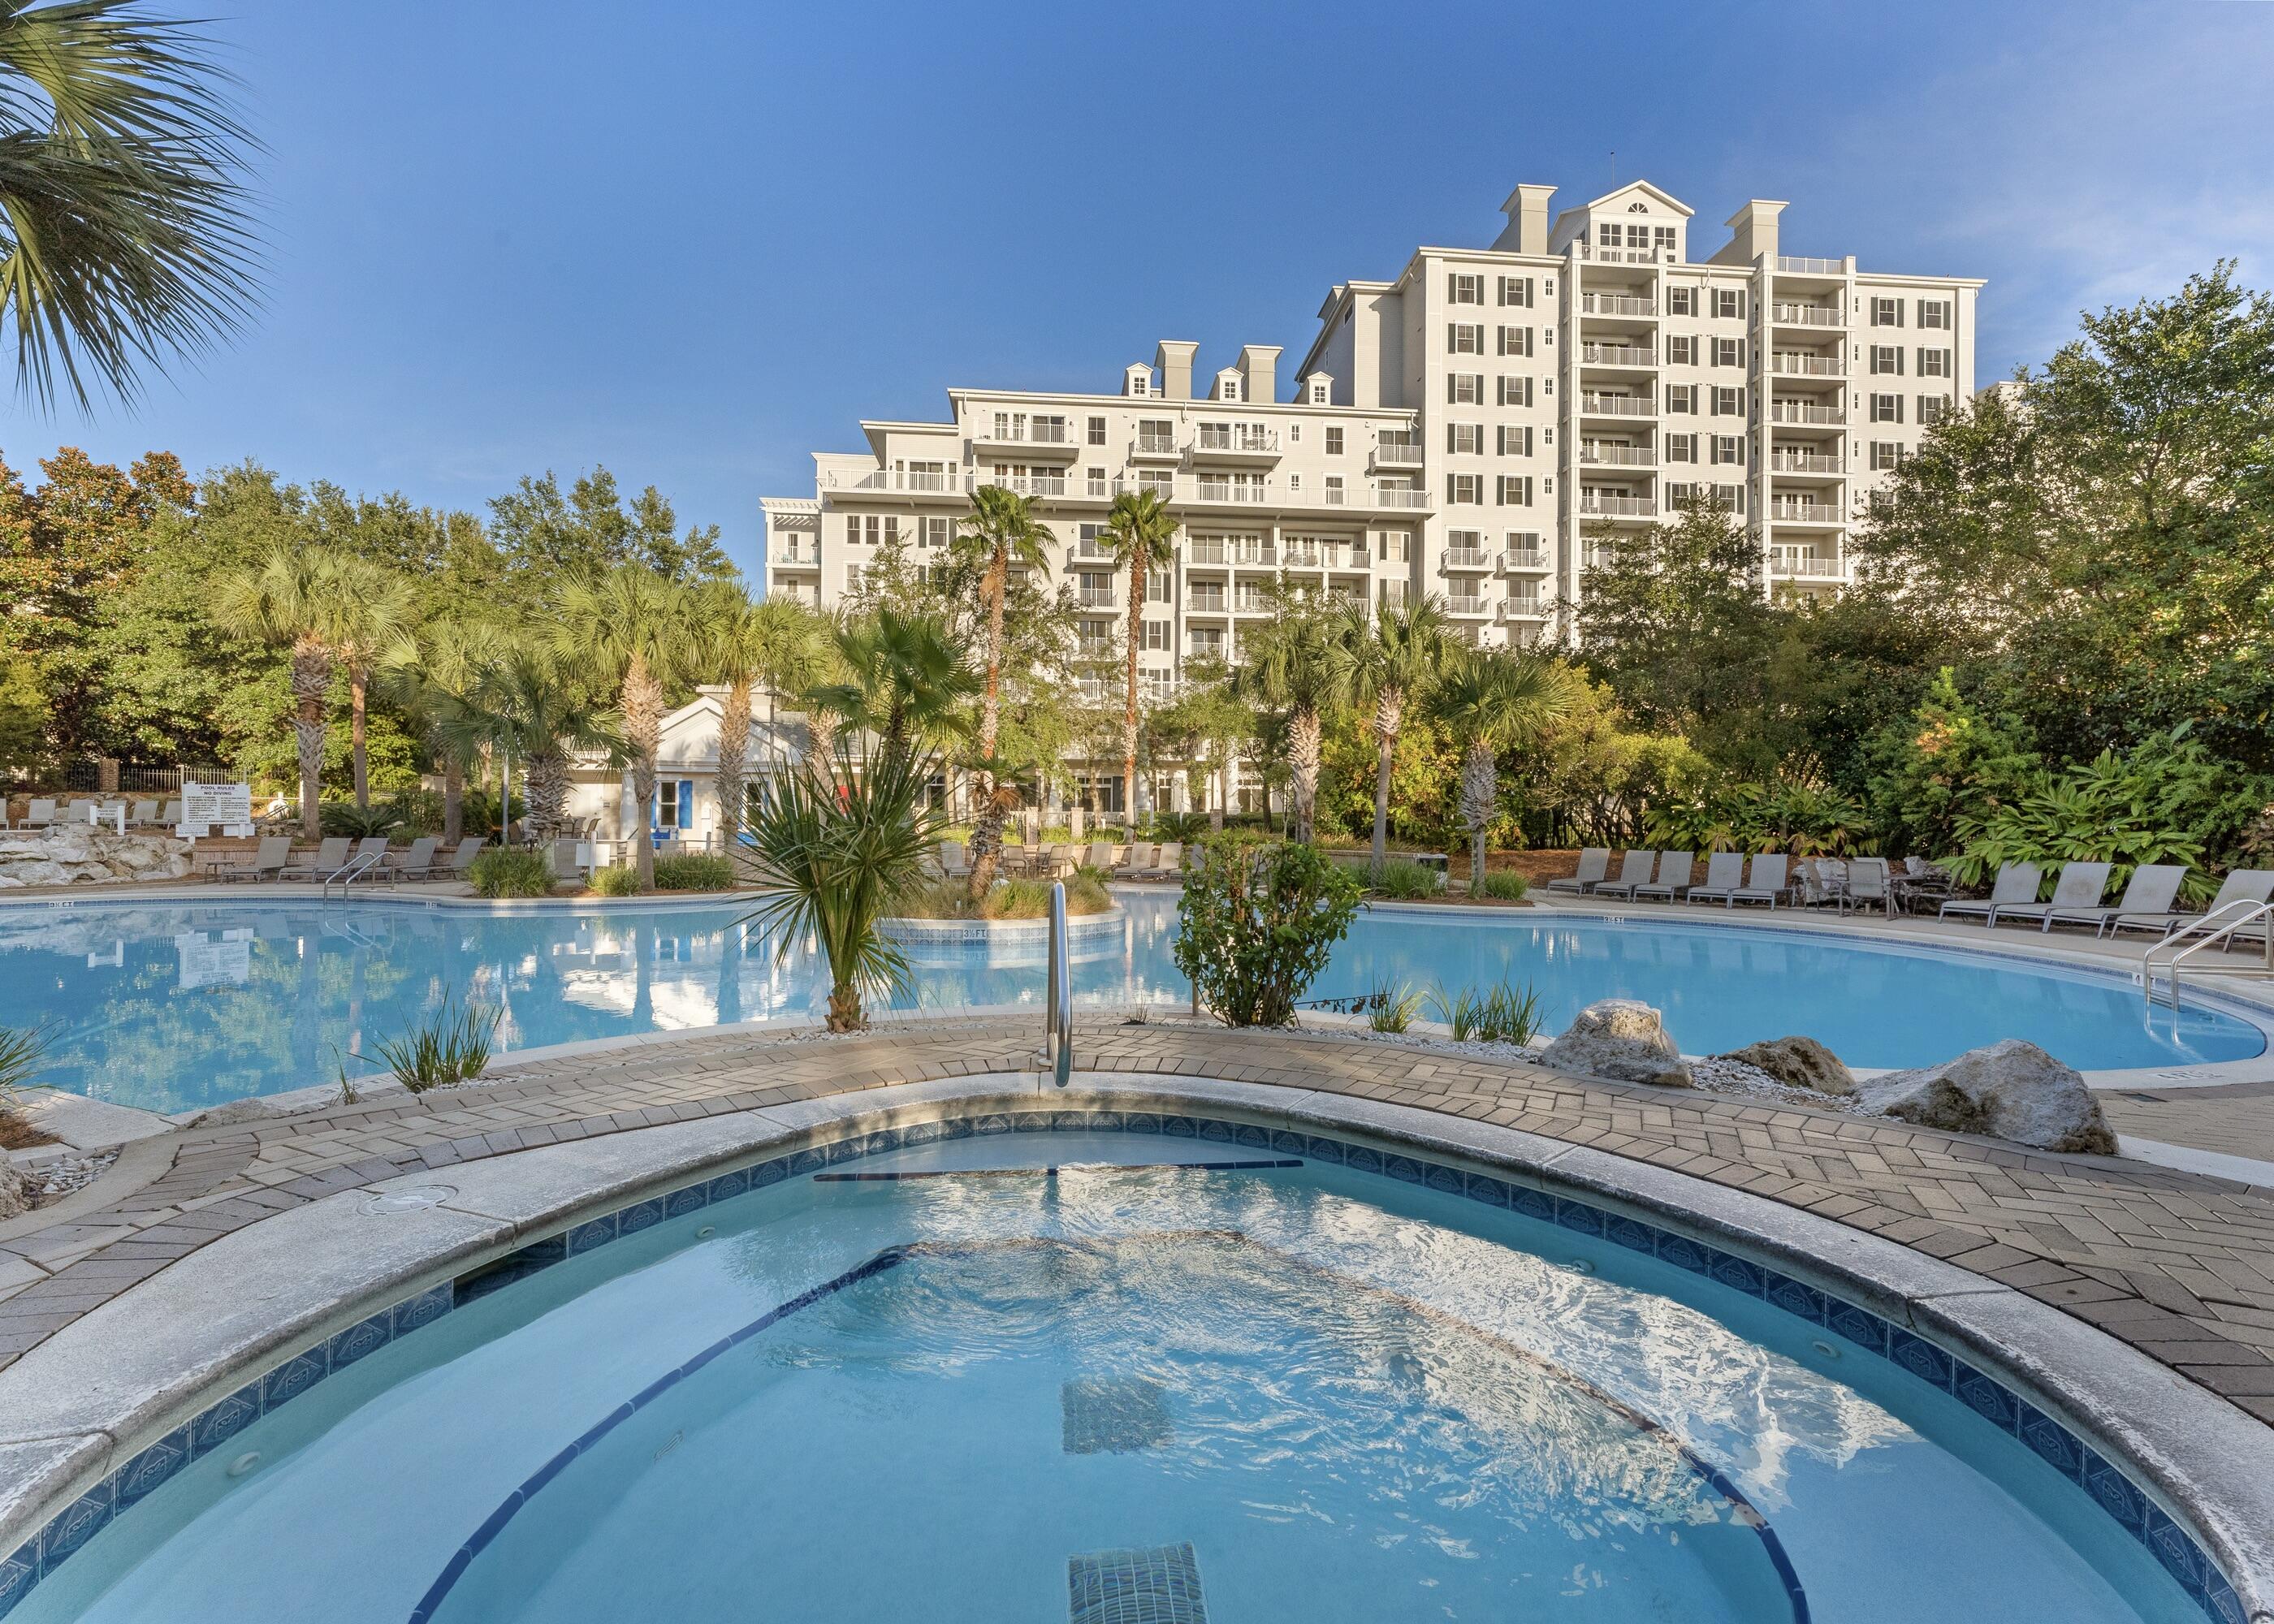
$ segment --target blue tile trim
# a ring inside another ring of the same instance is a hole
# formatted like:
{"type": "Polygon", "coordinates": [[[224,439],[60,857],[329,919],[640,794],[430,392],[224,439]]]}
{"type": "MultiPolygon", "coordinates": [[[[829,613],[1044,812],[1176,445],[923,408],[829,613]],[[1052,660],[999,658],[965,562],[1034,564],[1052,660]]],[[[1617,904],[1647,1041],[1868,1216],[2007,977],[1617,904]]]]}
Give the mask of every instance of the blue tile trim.
{"type": "MultiPolygon", "coordinates": [[[[719,1201],[905,1146],[994,1135],[1072,1130],[1172,1137],[1259,1148],[1414,1184],[1633,1250],[1755,1297],[1887,1360],[1969,1407],[1988,1424],[2014,1435],[2073,1483],[2157,1561],[2216,1624],[2246,1624],[2234,1587],[2193,1538],[2118,1466],[2006,1385],[1926,1339],[1867,1310],[1697,1238],[1512,1180],[1326,1137],[1178,1113],[1050,1111],[998,1113],[863,1133],[766,1160],[588,1220],[440,1286],[398,1302],[286,1360],[211,1405],[113,1471],[0,1562],[0,1618],[4,1618],[39,1581],[193,1460],[220,1449],[261,1417],[384,1345],[532,1274],[719,1201]]],[[[743,1338],[901,1259],[896,1249],[786,1304],[664,1378],[637,1402],[644,1402],[743,1338]]],[[[516,1492],[515,1507],[634,1410],[625,1405],[570,1446],[516,1492]]],[[[437,1577],[436,1603],[511,1515],[502,1506],[437,1577]]],[[[1807,1617],[1796,1575],[1770,1535],[1772,1555],[1803,1620],[1807,1617]]],[[[1300,1165],[1291,1161],[1209,1163],[1216,1170],[1300,1165]]],[[[1720,1491],[1736,1496],[1736,1486],[1700,1462],[1720,1491]]]]}

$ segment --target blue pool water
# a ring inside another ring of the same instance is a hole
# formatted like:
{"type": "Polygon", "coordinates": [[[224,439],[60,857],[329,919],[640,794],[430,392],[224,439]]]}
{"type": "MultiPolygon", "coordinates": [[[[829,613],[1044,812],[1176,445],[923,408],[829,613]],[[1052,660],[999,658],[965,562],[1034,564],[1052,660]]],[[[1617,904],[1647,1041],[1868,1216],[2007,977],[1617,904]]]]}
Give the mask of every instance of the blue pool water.
{"type": "MultiPolygon", "coordinates": [[[[748,1020],[816,1018],[826,1002],[813,954],[800,946],[785,960],[737,905],[676,906],[641,911],[487,913],[372,900],[350,904],[280,901],[181,906],[87,904],[0,909],[0,1025],[48,1024],[54,1040],[49,1082],[127,1104],[175,1111],[373,1072],[380,1043],[415,1027],[450,992],[501,1010],[501,1046],[514,1049],[748,1020]]],[[[1852,1065],[1924,1065],[2003,1037],[2024,1037],[2083,1070],[2247,1059],[2265,1047],[2258,1028],[2215,1010],[2144,1010],[2137,991],[2113,976],[2008,959],[1657,918],[1625,923],[1541,911],[1468,915],[1385,911],[1360,916],[1313,994],[1356,995],[1386,984],[1459,989],[1510,981],[1538,989],[1546,1030],[1558,1032],[1584,1004],[1609,996],[1638,996],[1660,1008],[1684,1052],[1706,1054],[1794,1032],[1818,1038],[1852,1065]]],[[[1132,891],[1118,933],[1075,945],[1076,996],[1085,1002],[1186,1001],[1188,989],[1173,964],[1174,895],[1132,891]]],[[[918,950],[915,1003],[937,1009],[1041,1001],[1043,978],[1039,944],[998,951],[955,946],[918,950]]]]}
{"type": "Polygon", "coordinates": [[[1138,1551],[1179,1569],[1216,1624],[1418,1624],[1433,1621],[1913,1624],[2026,1619],[2074,1624],[2198,1624],[2203,1614],[2081,1488],[2013,1434],[1903,1368],[1719,1281],[1570,1229],[1306,1155],[1234,1171],[1196,1140],[1076,1131],[955,1139],[841,1165],[898,1180],[803,1175],[664,1221],[494,1290],[364,1356],[180,1469],[61,1565],[11,1614],[19,1623],[618,1624],[629,1620],[925,1620],[927,1624],[1155,1624],[1197,1612],[1070,1613],[1070,1580],[1138,1551]]]}

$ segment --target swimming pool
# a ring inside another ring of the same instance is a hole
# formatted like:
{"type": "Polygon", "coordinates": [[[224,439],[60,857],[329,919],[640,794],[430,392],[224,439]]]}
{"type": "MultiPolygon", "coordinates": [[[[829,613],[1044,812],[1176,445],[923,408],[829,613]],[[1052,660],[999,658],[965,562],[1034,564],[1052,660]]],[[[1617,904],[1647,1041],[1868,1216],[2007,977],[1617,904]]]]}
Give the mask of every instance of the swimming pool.
{"type": "MultiPolygon", "coordinates": [[[[826,1000],[813,953],[801,947],[783,960],[736,904],[495,912],[374,899],[328,905],[279,899],[174,905],[91,903],[0,908],[0,1025],[49,1023],[55,1040],[49,1082],[126,1104],[175,1112],[378,1071],[377,1044],[410,1030],[448,991],[488,1001],[501,1010],[501,1046],[509,1049],[742,1021],[817,1018],[826,1000]]],[[[1618,995],[1655,1004],[1684,1052],[1710,1054],[1790,1032],[1818,1037],[1854,1066],[1926,1064],[2004,1037],[2024,1037],[2082,1069],[2149,1067],[2248,1058],[2265,1048],[2258,1027],[2211,1008],[2150,1009],[2119,976],[2020,959],[1671,917],[1620,921],[1544,910],[1476,914],[1384,910],[1360,915],[1313,994],[1353,996],[1383,985],[1485,987],[1504,980],[1537,988],[1547,1030],[1558,1032],[1586,1002],[1618,995]]],[[[1171,959],[1176,898],[1165,891],[1130,891],[1119,932],[1074,943],[1076,997],[1086,1003],[1186,1002],[1188,988],[1171,959]]],[[[915,948],[917,1004],[942,1009],[1041,1001],[1043,974],[1038,942],[1004,946],[915,948]]]]}
{"type": "Polygon", "coordinates": [[[215,1404],[124,1468],[95,1518],[50,1525],[44,1575],[10,1615],[28,1624],[325,1619],[341,1624],[573,1624],[644,1618],[922,1619],[945,1624],[1288,1623],[1677,1619],[1704,1624],[2061,1619],[2064,1624],[2195,1624],[2231,1595],[2195,1546],[2102,1455],[1992,1377],[1867,1312],[1731,1254],[1544,1192],[1334,1139],[1192,1117],[1123,1113],[968,1119],[783,1155],[610,1214],[378,1314],[215,1404]]]}

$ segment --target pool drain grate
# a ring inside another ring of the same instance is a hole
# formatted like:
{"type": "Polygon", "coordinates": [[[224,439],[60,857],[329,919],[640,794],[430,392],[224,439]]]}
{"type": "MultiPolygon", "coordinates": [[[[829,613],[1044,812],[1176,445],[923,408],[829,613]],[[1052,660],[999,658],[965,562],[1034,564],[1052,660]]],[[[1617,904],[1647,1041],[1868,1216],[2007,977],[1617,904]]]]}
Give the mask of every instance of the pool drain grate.
{"type": "Polygon", "coordinates": [[[1062,1445],[1065,1454],[1131,1453],[1166,1444],[1173,1433],[1162,1387],[1136,1378],[1106,1378],[1072,1380],[1062,1385],[1062,1445]]]}
{"type": "Polygon", "coordinates": [[[1207,1624],[1193,1546],[1186,1543],[1154,1548],[1110,1550],[1073,1556],[1068,1562],[1069,1624],[1207,1624]]]}

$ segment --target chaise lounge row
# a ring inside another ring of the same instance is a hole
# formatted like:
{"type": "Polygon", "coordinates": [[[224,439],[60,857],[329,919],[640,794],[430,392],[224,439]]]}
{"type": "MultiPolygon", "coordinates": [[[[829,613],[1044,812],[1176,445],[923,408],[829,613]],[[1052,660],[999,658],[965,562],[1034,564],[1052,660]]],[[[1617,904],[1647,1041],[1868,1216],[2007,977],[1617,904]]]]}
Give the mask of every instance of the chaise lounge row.
{"type": "Polygon", "coordinates": [[[2274,898],[2274,869],[2236,869],[2227,874],[2208,909],[2200,912],[2174,906],[2190,868],[2184,864],[2146,864],[2135,868],[2120,899],[2112,905],[2103,902],[2112,864],[2083,861],[2063,865],[2050,901],[2037,901],[2043,874],[2040,865],[2023,861],[2002,866],[1987,898],[1945,901],[1939,917],[1981,918],[1989,928],[2014,921],[2037,923],[2043,934],[2057,924],[2094,926],[2096,936],[2135,929],[2163,933],[2211,914],[2242,916],[2249,905],[2263,905],[2274,898]]]}
{"type": "Polygon", "coordinates": [[[222,882],[245,881],[325,880],[345,876],[385,878],[391,883],[406,880],[462,877],[488,842],[484,836],[462,840],[447,860],[437,861],[438,838],[419,836],[404,852],[394,852],[389,837],[368,837],[358,841],[348,837],[327,837],[315,850],[294,857],[290,837],[264,837],[248,861],[231,857],[214,857],[206,865],[208,876],[222,882]]]}

